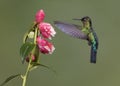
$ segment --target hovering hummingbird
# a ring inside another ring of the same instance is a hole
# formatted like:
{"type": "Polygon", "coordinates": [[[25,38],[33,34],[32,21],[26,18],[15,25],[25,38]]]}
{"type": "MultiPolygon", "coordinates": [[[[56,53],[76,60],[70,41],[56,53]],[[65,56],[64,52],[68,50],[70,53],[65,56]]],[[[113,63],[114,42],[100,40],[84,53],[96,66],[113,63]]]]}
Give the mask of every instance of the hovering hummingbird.
{"type": "Polygon", "coordinates": [[[92,22],[90,18],[91,17],[86,16],[80,19],[72,19],[75,20],[80,20],[82,22],[82,26],[73,24],[66,23],[59,21],[54,21],[55,26],[59,28],[57,29],[59,29],[65,33],[73,37],[80,39],[87,40],[88,41],[88,45],[91,46],[91,51],[90,62],[92,63],[96,63],[96,58],[98,46],[98,39],[96,34],[92,27],[92,22]]]}

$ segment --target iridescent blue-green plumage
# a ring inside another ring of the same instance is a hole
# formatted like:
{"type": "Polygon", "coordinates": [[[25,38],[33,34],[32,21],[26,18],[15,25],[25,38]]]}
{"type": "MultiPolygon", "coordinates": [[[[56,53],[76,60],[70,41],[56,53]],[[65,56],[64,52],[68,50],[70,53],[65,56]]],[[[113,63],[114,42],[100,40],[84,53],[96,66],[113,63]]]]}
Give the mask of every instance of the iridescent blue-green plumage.
{"type": "Polygon", "coordinates": [[[91,46],[91,54],[90,59],[91,57],[90,62],[92,63],[96,63],[96,58],[98,46],[98,39],[96,34],[92,27],[92,23],[90,18],[87,16],[85,17],[84,17],[80,19],[73,19],[76,20],[82,20],[80,21],[84,24],[81,26],[73,24],[63,23],[65,22],[56,21],[54,22],[57,27],[62,31],[67,34],[73,37],[85,40],[87,40],[89,45],[91,46]]]}
{"type": "Polygon", "coordinates": [[[96,58],[98,46],[98,39],[96,34],[92,28],[92,34],[93,38],[94,39],[90,40],[91,44],[91,57],[90,55],[91,59],[91,63],[96,63],[96,58]]]}

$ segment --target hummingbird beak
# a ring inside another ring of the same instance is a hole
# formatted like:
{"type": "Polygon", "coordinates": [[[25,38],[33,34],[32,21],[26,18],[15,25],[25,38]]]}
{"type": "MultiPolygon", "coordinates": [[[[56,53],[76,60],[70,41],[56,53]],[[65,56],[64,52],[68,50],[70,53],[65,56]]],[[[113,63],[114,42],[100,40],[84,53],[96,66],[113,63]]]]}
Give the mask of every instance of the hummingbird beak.
{"type": "Polygon", "coordinates": [[[82,19],[75,18],[71,20],[78,20],[78,21],[82,19]]]}

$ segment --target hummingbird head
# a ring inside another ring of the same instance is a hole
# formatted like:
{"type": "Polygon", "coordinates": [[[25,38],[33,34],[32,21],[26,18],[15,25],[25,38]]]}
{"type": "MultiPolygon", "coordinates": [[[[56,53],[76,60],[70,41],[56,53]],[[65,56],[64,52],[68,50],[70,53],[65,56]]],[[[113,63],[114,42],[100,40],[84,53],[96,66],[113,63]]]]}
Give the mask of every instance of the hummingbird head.
{"type": "Polygon", "coordinates": [[[90,17],[86,16],[80,19],[73,19],[76,20],[81,20],[81,22],[85,25],[90,24],[88,25],[92,26],[92,23],[90,17]]]}
{"type": "Polygon", "coordinates": [[[90,17],[86,16],[80,19],[82,22],[91,22],[91,21],[90,17]]]}

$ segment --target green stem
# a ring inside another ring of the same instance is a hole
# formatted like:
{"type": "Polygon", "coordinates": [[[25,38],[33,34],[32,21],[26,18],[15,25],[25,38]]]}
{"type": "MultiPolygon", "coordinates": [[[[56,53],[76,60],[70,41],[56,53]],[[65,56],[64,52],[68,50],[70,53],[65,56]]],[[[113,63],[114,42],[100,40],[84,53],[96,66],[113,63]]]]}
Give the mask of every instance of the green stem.
{"type": "MultiPolygon", "coordinates": [[[[32,53],[30,56],[30,60],[28,64],[28,66],[26,70],[25,75],[23,75],[21,76],[23,80],[22,86],[26,86],[26,83],[28,75],[30,71],[31,65],[32,67],[31,61],[32,63],[32,54],[35,53],[35,48],[34,48],[31,53],[32,53]]],[[[35,46],[36,44],[36,40],[38,33],[38,29],[34,24],[35,28],[34,26],[35,30],[34,41],[35,46]]],[[[25,41],[24,40],[24,42],[25,42],[25,41]]]]}
{"type": "Polygon", "coordinates": [[[34,44],[36,44],[36,40],[38,33],[38,29],[39,28],[35,27],[35,31],[34,40],[34,44]]]}
{"type": "Polygon", "coordinates": [[[26,86],[26,83],[27,79],[31,66],[32,58],[32,54],[31,57],[26,71],[25,75],[22,76],[23,81],[22,86],[26,86]]]}
{"type": "MultiPolygon", "coordinates": [[[[31,65],[32,67],[31,61],[32,63],[32,54],[36,53],[35,52],[35,48],[34,48],[31,53],[30,58],[30,62],[29,60],[28,66],[26,70],[25,75],[23,75],[21,76],[23,80],[22,86],[26,86],[26,83],[28,75],[30,71],[31,65]]],[[[34,39],[33,41],[36,46],[36,40],[38,33],[38,28],[36,27],[36,23],[33,28],[35,28],[35,32],[34,39]]],[[[23,42],[25,42],[27,36],[25,36],[23,42]]]]}

